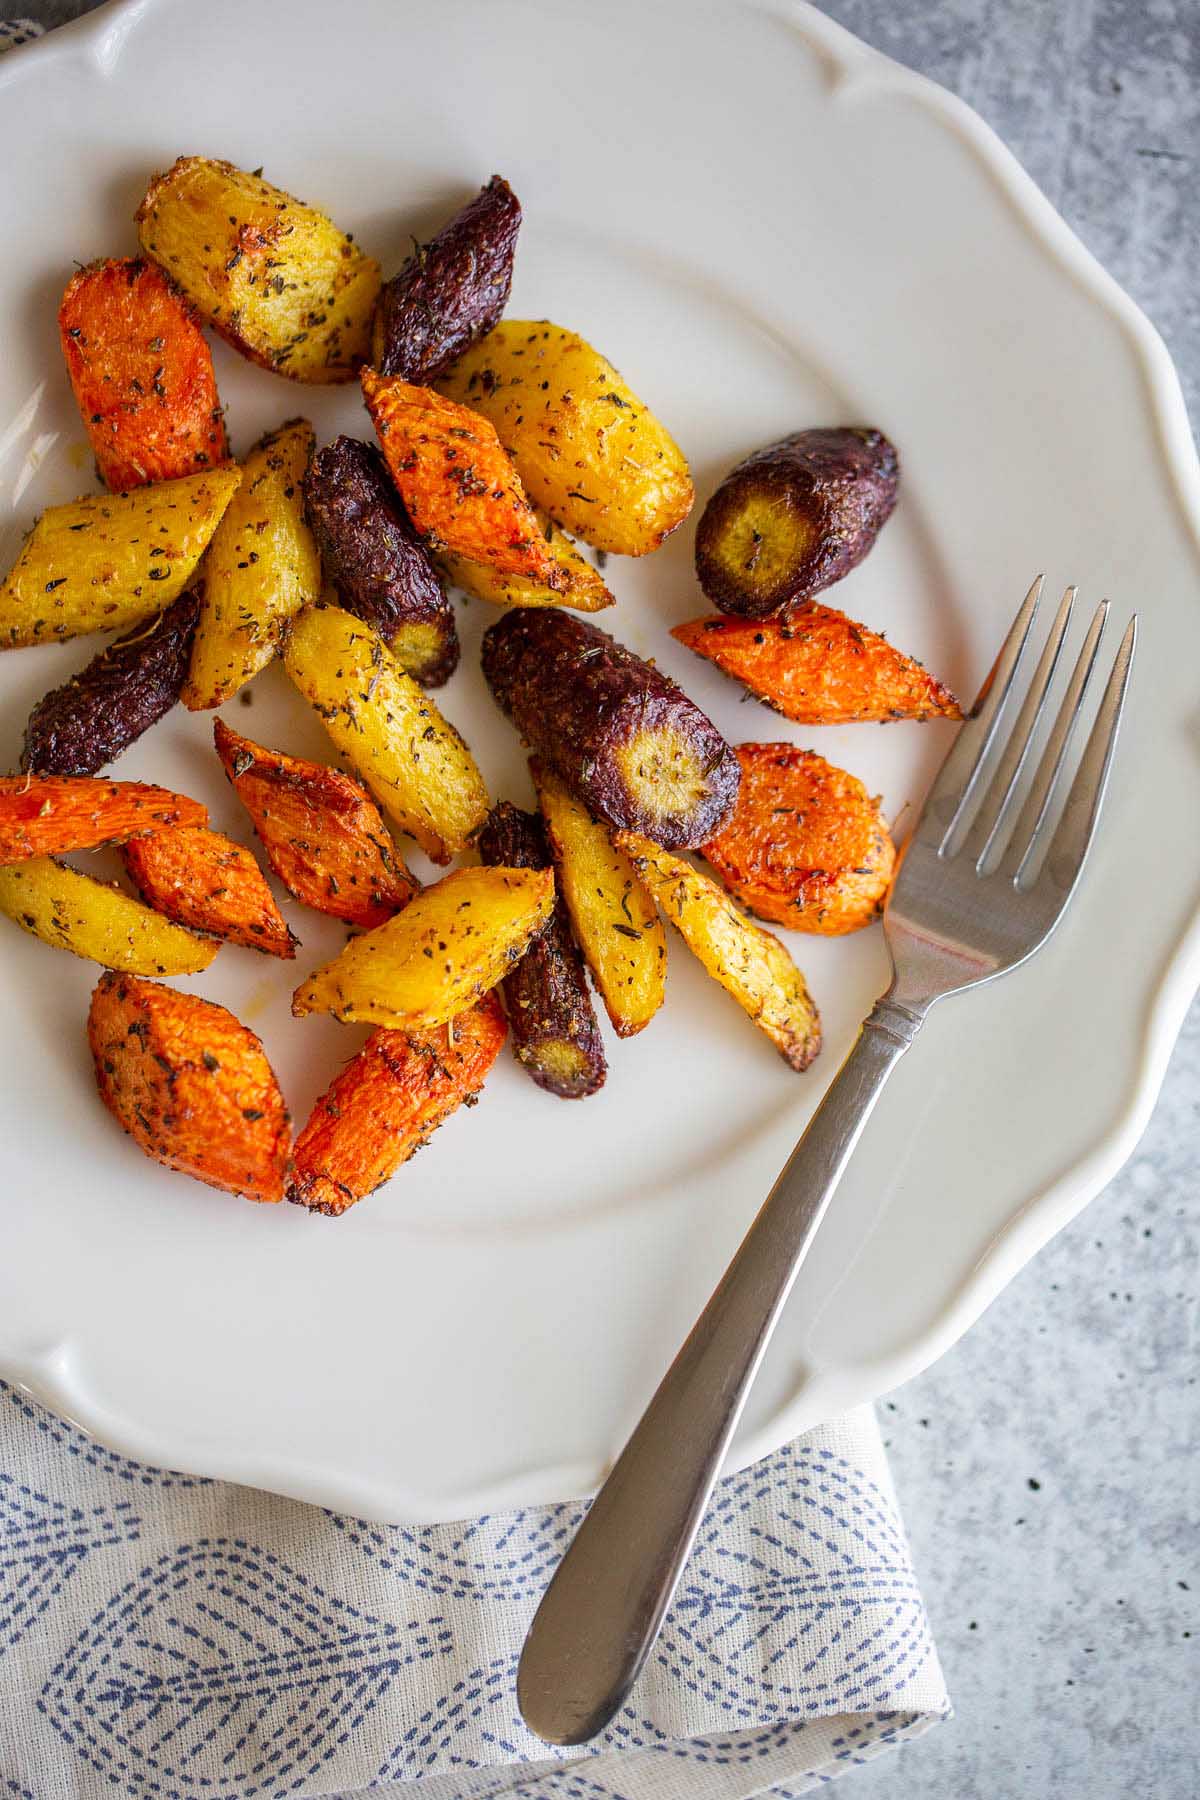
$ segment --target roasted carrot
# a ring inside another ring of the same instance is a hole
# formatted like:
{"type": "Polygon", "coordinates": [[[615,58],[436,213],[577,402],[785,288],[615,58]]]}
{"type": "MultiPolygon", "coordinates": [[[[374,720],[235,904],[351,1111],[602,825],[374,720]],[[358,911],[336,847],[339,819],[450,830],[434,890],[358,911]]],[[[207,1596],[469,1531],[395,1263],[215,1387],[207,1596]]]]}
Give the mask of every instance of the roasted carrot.
{"type": "Polygon", "coordinates": [[[750,454],[727,475],[707,502],[697,527],[695,549],[696,576],[708,599],[724,613],[759,618],[774,615],[812,598],[851,572],[866,557],[896,504],[900,472],[897,450],[882,432],[867,426],[806,429],[783,437],[750,454]]]}
{"type": "Polygon", "coordinates": [[[780,939],[747,918],[715,882],[686,861],[635,832],[615,832],[613,841],[626,853],[661,909],[708,972],[733,997],[794,1070],[804,1071],[820,1051],[822,1038],[819,1015],[802,974],[780,939]]]}
{"type": "Polygon", "coordinates": [[[261,1202],[281,1200],[290,1147],[290,1121],[280,1089],[258,1037],[221,1006],[163,983],[109,972],[96,984],[89,1013],[88,1034],[100,1096],[117,1121],[149,1157],[209,1184],[261,1202]]]}
{"type": "Polygon", "coordinates": [[[21,768],[38,774],[95,775],[173,709],[184,681],[200,602],[194,593],[185,592],[159,615],[107,646],[63,685],[46,693],[34,708],[26,725],[21,768]]]}
{"type": "Polygon", "coordinates": [[[169,169],[153,177],[136,214],[140,243],[148,255],[168,270],[199,307],[202,317],[244,357],[292,380],[317,383],[349,381],[369,352],[372,318],[381,278],[380,269],[324,214],[261,178],[218,159],[181,155],[169,169]]]}
{"type": "Polygon", "coordinates": [[[291,621],[306,603],[318,599],[322,582],[320,554],[303,514],[303,479],[313,453],[315,433],[310,421],[296,417],[260,438],[241,463],[241,484],[219,522],[206,551],[199,581],[201,607],[180,699],[189,711],[213,709],[227,702],[276,656],[291,621]]]}
{"type": "Polygon", "coordinates": [[[265,748],[243,737],[219,718],[213,723],[216,747],[228,777],[251,818],[273,872],[298,900],[321,912],[368,929],[382,923],[412,899],[419,886],[404,865],[376,806],[358,783],[338,770],[265,748]]]}
{"type": "Polygon", "coordinates": [[[207,822],[207,811],[198,801],[153,785],[89,777],[28,775],[0,777],[0,866],[36,856],[53,855],[117,842],[177,825],[201,825],[207,822]]]}
{"type": "Polygon", "coordinates": [[[495,700],[539,757],[595,816],[612,825],[642,831],[671,848],[695,847],[713,834],[732,811],[739,779],[737,759],[715,725],[664,672],[591,623],[555,607],[507,609],[486,631],[481,642],[481,670],[495,700]]]}
{"type": "Polygon", "coordinates": [[[530,758],[530,768],[554,858],[557,890],[566,906],[576,938],[617,1035],[624,1038],[644,1030],[664,1002],[667,953],[666,936],[653,899],[639,879],[629,858],[612,844],[609,831],[538,758],[530,758]]]}
{"type": "Polygon", "coordinates": [[[140,258],[99,261],[80,270],[67,285],[58,316],[63,352],[74,393],[96,457],[98,471],[110,489],[118,493],[145,483],[178,478],[227,461],[229,449],[208,345],[195,309],[159,267],[140,258]]]}
{"type": "Polygon", "coordinates": [[[336,1217],[388,1179],[460,1105],[473,1103],[506,1038],[506,1021],[493,993],[446,1024],[411,1036],[392,1029],[377,1029],[318,1102],[296,1141],[287,1198],[316,1212],[336,1217]]]}
{"type": "Polygon", "coordinates": [[[196,577],[197,565],[242,478],[240,469],[230,466],[136,488],[123,494],[91,493],[69,503],[48,507],[33,526],[0,587],[0,650],[65,640],[94,632],[126,630],[148,622],[178,598],[196,577]]]}
{"type": "MultiPolygon", "coordinates": [[[[500,996],[511,1027],[514,1057],[539,1087],[564,1099],[588,1098],[606,1083],[607,1062],[587,982],[584,963],[562,895],[557,893],[552,917],[500,985],[500,996]]],[[[542,819],[505,801],[492,808],[479,840],[479,852],[484,865],[544,869],[552,866],[552,853],[542,819]]]]}
{"type": "Polygon", "coordinates": [[[272,955],[292,959],[297,942],[281,915],[262,872],[250,851],[227,837],[204,826],[178,827],[128,842],[123,849],[124,865],[146,903],[178,923],[272,955]]]}
{"type": "Polygon", "coordinates": [[[116,886],[97,879],[51,857],[32,857],[0,868],[0,912],[46,945],[133,975],[161,976],[197,973],[210,966],[220,947],[212,937],[200,936],[171,921],[116,886]]]}
{"type": "Polygon", "coordinates": [[[784,618],[755,620],[717,616],[688,622],[672,629],[673,637],[736,679],[783,716],[807,726],[963,715],[949,690],[913,659],[893,648],[883,637],[837,610],[811,602],[784,618]]]}
{"type": "Polygon", "coordinates": [[[428,389],[366,369],[361,377],[365,398],[392,478],[415,530],[430,548],[488,565],[501,573],[535,581],[542,587],[556,592],[568,586],[569,576],[563,564],[550,552],[520,480],[491,423],[477,413],[428,389]]]}
{"type": "Polygon", "coordinates": [[[794,929],[826,935],[841,935],[871,923],[877,916],[895,868],[895,851],[879,805],[857,778],[813,752],[782,743],[746,743],[734,747],[742,771],[739,794],[733,815],[701,852],[734,896],[756,916],[794,929]]]}
{"type": "Polygon", "coordinates": [[[461,734],[439,710],[434,700],[403,668],[375,630],[337,605],[307,605],[293,622],[282,653],[286,673],[317,714],[331,740],[394,822],[413,837],[433,862],[446,863],[473,843],[490,805],[482,774],[461,734]]]}
{"type": "Polygon", "coordinates": [[[553,915],[556,885],[550,869],[492,867],[459,868],[423,890],[399,915],[366,933],[352,937],[340,953],[298,985],[291,1002],[294,1017],[329,1012],[344,1023],[361,1022],[413,1032],[428,1029],[451,1020],[491,990],[513,967],[553,915]]]}

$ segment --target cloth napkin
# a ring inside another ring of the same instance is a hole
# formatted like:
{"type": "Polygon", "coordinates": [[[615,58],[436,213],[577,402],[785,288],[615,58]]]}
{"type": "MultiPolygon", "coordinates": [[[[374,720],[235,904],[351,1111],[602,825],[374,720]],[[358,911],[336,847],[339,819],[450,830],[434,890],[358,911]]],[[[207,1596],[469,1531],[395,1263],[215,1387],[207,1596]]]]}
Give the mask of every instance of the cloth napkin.
{"type": "MultiPolygon", "coordinates": [[[[722,1483],[648,1668],[615,1723],[591,1746],[562,1753],[532,1737],[515,1708],[515,1669],[525,1629],[584,1508],[565,1504],[426,1528],[374,1525],[251,1490],[147,1468],[112,1453],[0,1381],[0,1796],[24,1800],[244,1800],[360,1794],[414,1785],[420,1800],[734,1800],[769,1794],[787,1800],[925,1731],[950,1711],[872,1412],[863,1408],[722,1483]]],[[[38,24],[0,21],[0,52],[40,36],[38,24]]]]}
{"type": "Polygon", "coordinates": [[[533,1738],[518,1715],[514,1688],[518,1650],[539,1598],[584,1509],[572,1503],[423,1528],[370,1524],[260,1492],[147,1468],[108,1451],[16,1389],[0,1382],[0,1796],[35,1800],[251,1800],[257,1796],[344,1796],[416,1783],[420,1800],[729,1800],[801,1793],[929,1729],[949,1708],[872,1411],[862,1408],[721,1483],[661,1637],[627,1707],[593,1746],[563,1753],[533,1738]]]}

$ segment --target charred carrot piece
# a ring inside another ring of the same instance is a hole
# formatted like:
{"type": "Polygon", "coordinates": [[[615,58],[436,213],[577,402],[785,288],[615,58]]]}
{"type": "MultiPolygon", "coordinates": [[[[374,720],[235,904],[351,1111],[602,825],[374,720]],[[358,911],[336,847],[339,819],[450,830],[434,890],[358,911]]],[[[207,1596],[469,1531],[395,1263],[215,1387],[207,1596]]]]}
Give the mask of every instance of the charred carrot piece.
{"type": "Polygon", "coordinates": [[[122,852],[126,869],[146,903],[175,922],[281,958],[294,958],[297,941],[280,913],[263,874],[251,852],[224,835],[203,826],[175,828],[128,842],[122,852]]]}
{"type": "Polygon", "coordinates": [[[207,809],[195,800],[154,785],[89,777],[31,775],[0,777],[0,866],[36,856],[53,855],[115,843],[177,825],[204,825],[207,821],[207,809]]]}
{"type": "MultiPolygon", "coordinates": [[[[585,1098],[597,1092],[605,1083],[608,1066],[587,983],[583,959],[574,937],[569,916],[561,895],[557,895],[553,915],[499,987],[510,1026],[515,1057],[536,1084],[563,1099],[585,1098]]],[[[552,853],[541,817],[504,802],[492,808],[479,840],[479,852],[484,865],[545,869],[553,866],[552,853]]]]}
{"type": "Polygon", "coordinates": [[[412,899],[419,887],[400,857],[376,806],[358,783],[338,770],[268,749],[242,736],[219,718],[213,723],[216,747],[228,777],[251,818],[273,872],[298,900],[318,911],[368,929],[383,923],[412,899]]]}
{"type": "Polygon", "coordinates": [[[101,1099],[120,1125],[149,1157],[213,1186],[263,1202],[281,1201],[290,1148],[290,1121],[279,1086],[258,1037],[222,1006],[156,981],[111,972],[102,977],[92,995],[87,1031],[101,1099]]]}
{"type": "Polygon", "coordinates": [[[895,851],[877,799],[871,796],[861,781],[814,752],[783,743],[745,743],[734,747],[742,773],[737,802],[731,818],[702,848],[703,855],[733,895],[756,916],[793,929],[838,936],[869,924],[877,917],[895,869],[895,851]]]}
{"type": "Polygon", "coordinates": [[[385,375],[401,375],[409,381],[429,381],[448,369],[464,351],[498,324],[508,300],[522,209],[508,182],[494,174],[489,182],[425,244],[414,244],[413,252],[398,273],[383,285],[375,311],[372,361],[385,375]]]}
{"type": "Polygon", "coordinates": [[[739,778],[737,759],[713,723],[669,677],[599,628],[558,609],[518,607],[504,612],[483,634],[480,664],[494,699],[541,758],[593,815],[617,826],[642,831],[668,847],[694,847],[713,834],[732,810],[739,778]]]}
{"type": "Polygon", "coordinates": [[[505,1040],[507,1023],[494,994],[490,994],[468,1011],[430,1031],[409,1035],[390,1029],[378,1029],[320,1099],[296,1141],[287,1198],[316,1212],[337,1217],[388,1179],[460,1105],[472,1105],[505,1040]]]}
{"type": "Polygon", "coordinates": [[[519,478],[491,423],[479,414],[428,389],[366,369],[361,377],[364,394],[390,473],[413,527],[431,550],[443,550],[557,591],[568,585],[567,571],[549,550],[519,478]]]}
{"type": "Polygon", "coordinates": [[[116,758],[176,705],[184,680],[200,603],[195,593],[186,592],[149,623],[136,625],[132,632],[105,647],[81,672],[42,697],[27,721],[21,768],[38,774],[93,775],[116,758]]]}
{"type": "Polygon", "coordinates": [[[814,725],[962,716],[959,705],[948,689],[914,660],[892,647],[883,637],[839,611],[811,602],[785,618],[756,620],[721,617],[702,618],[673,628],[672,636],[737,680],[781,715],[801,724],[814,725]]]}
{"type": "Polygon", "coordinates": [[[305,477],[305,511],[320,552],[321,565],[343,608],[376,629],[404,670],[427,688],[443,686],[457,667],[460,651],[455,616],[429,552],[417,536],[403,510],[377,447],[343,435],[317,452],[305,477]]]}
{"type": "Polygon", "coordinates": [[[708,502],[697,527],[695,555],[697,578],[708,599],[724,613],[762,618],[814,597],[853,570],[867,555],[895,505],[899,482],[899,459],[894,446],[880,431],[863,426],[795,432],[753,453],[724,478],[708,502]]]}
{"type": "Polygon", "coordinates": [[[179,478],[227,461],[229,450],[209,349],[195,309],[159,267],[140,258],[99,261],[79,271],[67,286],[58,315],[63,352],[74,393],[95,454],[99,473],[111,491],[121,492],[146,483],[179,478]]]}

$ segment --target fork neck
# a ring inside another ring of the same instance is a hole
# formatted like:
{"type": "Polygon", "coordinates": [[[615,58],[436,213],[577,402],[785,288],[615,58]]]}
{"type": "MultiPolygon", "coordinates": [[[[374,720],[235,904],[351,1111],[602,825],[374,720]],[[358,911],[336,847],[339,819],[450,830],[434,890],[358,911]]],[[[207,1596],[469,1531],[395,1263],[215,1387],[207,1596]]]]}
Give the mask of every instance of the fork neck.
{"type": "Polygon", "coordinates": [[[906,1050],[912,1045],[928,1011],[929,1003],[915,1004],[900,999],[890,990],[877,1001],[863,1024],[863,1031],[877,1033],[898,1053],[906,1050]]]}

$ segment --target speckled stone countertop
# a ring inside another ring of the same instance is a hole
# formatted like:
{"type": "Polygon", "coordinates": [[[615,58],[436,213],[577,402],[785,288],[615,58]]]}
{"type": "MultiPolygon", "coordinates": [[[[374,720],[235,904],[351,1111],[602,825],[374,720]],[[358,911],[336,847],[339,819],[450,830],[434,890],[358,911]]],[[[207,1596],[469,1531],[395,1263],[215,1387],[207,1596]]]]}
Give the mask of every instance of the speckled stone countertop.
{"type": "MultiPolygon", "coordinates": [[[[1124,1173],[1007,1290],[959,1346],[881,1408],[892,1464],[957,1718],[908,1750],[855,1773],[846,1794],[902,1800],[1193,1800],[1198,1791],[1196,1618],[1200,1584],[1200,1461],[1197,1457],[1197,1186],[1200,1179],[1200,1004],[1190,1013],[1149,1131],[1124,1173]]],[[[1072,226],[1158,325],[1178,365],[1193,418],[1200,417],[1200,0],[826,0],[825,10],[869,42],[959,93],[995,127],[1072,226]]],[[[27,0],[0,10],[56,24],[90,8],[79,0],[27,0]]]]}

